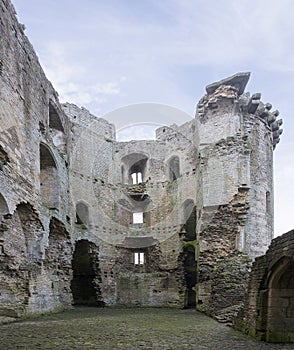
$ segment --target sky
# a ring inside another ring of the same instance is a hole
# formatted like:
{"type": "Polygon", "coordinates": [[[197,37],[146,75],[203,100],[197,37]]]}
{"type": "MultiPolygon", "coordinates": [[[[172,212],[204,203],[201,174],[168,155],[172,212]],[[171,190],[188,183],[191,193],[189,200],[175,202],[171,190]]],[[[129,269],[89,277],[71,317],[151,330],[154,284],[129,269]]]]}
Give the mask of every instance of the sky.
{"type": "Polygon", "coordinates": [[[294,228],[292,217],[294,213],[294,124],[292,106],[294,87],[294,1],[288,0],[144,0],[13,0],[20,22],[26,25],[25,32],[36,50],[45,73],[59,94],[61,102],[71,102],[88,109],[97,116],[105,116],[121,130],[132,124],[138,124],[146,130],[153,125],[182,123],[194,117],[196,104],[205,93],[205,86],[239,72],[251,71],[251,77],[246,90],[252,93],[262,92],[262,102],[270,102],[284,120],[284,132],[274,153],[275,171],[275,236],[294,228]],[[129,106],[143,104],[151,103],[161,106],[163,112],[161,118],[152,114],[152,108],[148,117],[133,112],[129,119],[119,118],[115,110],[129,106]],[[177,108],[181,112],[173,114],[170,107],[177,108]]]}

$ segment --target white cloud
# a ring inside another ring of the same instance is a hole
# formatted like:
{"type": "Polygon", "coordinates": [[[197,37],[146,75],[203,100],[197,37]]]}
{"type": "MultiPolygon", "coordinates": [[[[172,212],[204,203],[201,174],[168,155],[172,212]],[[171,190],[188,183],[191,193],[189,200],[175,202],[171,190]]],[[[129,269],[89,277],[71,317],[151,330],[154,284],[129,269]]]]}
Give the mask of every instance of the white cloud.
{"type": "Polygon", "coordinates": [[[74,50],[69,43],[69,45],[62,45],[57,42],[50,42],[45,48],[45,56],[44,69],[49,79],[54,82],[54,86],[57,90],[60,96],[62,102],[68,101],[77,103],[80,105],[87,105],[91,103],[105,103],[109,95],[118,95],[121,91],[121,85],[126,79],[126,77],[121,77],[116,81],[96,82],[95,79],[89,79],[86,71],[86,67],[71,59],[69,54],[74,50]]]}
{"type": "MultiPolygon", "coordinates": [[[[294,52],[289,42],[293,42],[293,23],[290,17],[294,9],[294,3],[286,0],[276,1],[259,0],[254,2],[243,0],[233,2],[229,0],[211,1],[204,0],[192,1],[174,0],[139,2],[130,7],[126,3],[102,2],[90,3],[86,0],[82,6],[74,1],[68,11],[62,12],[68,1],[62,0],[52,6],[48,0],[44,0],[43,7],[52,12],[63,14],[55,17],[54,27],[48,22],[50,30],[45,31],[45,35],[51,36],[40,41],[39,51],[43,65],[50,79],[62,97],[72,98],[74,103],[85,104],[90,108],[95,102],[98,110],[106,111],[124,104],[146,101],[170,103],[176,100],[179,107],[191,112],[203,86],[198,87],[195,80],[195,92],[184,90],[178,83],[179,77],[176,68],[191,65],[195,71],[207,69],[207,84],[212,79],[223,78],[223,74],[231,74],[243,67],[248,70],[258,67],[267,70],[283,71],[293,69],[294,52]],[[76,84],[77,88],[70,94],[70,83],[76,84]],[[122,85],[121,76],[127,76],[128,80],[122,85]],[[78,20],[73,21],[75,16],[78,20]]],[[[35,18],[42,22],[40,15],[44,15],[41,11],[35,18]]],[[[48,23],[43,21],[43,28],[48,23]]]]}

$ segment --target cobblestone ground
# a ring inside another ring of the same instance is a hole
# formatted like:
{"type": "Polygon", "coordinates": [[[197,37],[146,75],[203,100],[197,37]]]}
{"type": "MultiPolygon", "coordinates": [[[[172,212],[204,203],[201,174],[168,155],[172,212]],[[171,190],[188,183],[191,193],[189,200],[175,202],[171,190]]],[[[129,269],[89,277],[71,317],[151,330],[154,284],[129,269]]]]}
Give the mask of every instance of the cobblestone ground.
{"type": "Polygon", "coordinates": [[[25,349],[29,350],[42,349],[66,350],[77,349],[125,349],[129,350],[140,349],[164,349],[175,350],[186,349],[237,350],[244,349],[248,350],[271,349],[294,349],[294,344],[268,344],[256,341],[224,325],[220,324],[204,315],[193,310],[151,309],[121,309],[77,308],[58,314],[53,314],[24,321],[0,325],[0,349],[25,349]]]}

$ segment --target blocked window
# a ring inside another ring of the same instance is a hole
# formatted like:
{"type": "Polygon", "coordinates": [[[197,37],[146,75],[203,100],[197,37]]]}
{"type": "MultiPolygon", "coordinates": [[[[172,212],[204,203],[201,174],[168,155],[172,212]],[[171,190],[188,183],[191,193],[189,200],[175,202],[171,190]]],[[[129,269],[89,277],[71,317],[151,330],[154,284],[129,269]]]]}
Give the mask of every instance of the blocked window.
{"type": "Polygon", "coordinates": [[[144,217],[143,216],[143,212],[135,212],[137,213],[133,213],[133,224],[142,224],[143,222],[144,217]]]}
{"type": "Polygon", "coordinates": [[[170,181],[173,181],[180,177],[180,164],[179,157],[177,156],[175,156],[171,158],[168,163],[169,171],[169,177],[170,181]]]}
{"type": "Polygon", "coordinates": [[[76,205],[76,224],[82,224],[88,226],[89,222],[89,210],[87,205],[86,204],[82,202],[78,202],[76,205]]]}
{"type": "Polygon", "coordinates": [[[144,252],[135,252],[134,255],[134,264],[137,265],[144,265],[145,261],[145,259],[144,252]]]}

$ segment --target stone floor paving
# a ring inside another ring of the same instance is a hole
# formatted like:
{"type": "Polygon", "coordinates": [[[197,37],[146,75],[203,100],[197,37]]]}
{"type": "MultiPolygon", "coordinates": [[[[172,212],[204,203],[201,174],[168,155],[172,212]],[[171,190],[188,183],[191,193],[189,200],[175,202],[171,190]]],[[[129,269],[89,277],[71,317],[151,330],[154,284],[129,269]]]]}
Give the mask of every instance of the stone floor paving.
{"type": "Polygon", "coordinates": [[[37,318],[32,318],[24,321],[0,325],[0,349],[6,350],[15,349],[25,349],[29,350],[44,349],[64,350],[81,349],[97,349],[101,350],[114,349],[120,350],[125,349],[129,350],[148,349],[173,350],[189,349],[214,350],[237,350],[244,349],[248,350],[279,349],[294,349],[294,344],[269,344],[256,341],[193,310],[153,309],[131,309],[89,308],[81,307],[61,313],[48,315],[37,318]]]}

